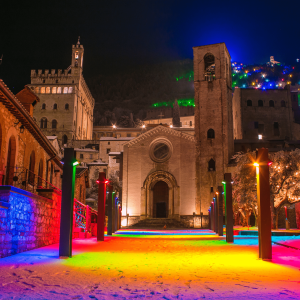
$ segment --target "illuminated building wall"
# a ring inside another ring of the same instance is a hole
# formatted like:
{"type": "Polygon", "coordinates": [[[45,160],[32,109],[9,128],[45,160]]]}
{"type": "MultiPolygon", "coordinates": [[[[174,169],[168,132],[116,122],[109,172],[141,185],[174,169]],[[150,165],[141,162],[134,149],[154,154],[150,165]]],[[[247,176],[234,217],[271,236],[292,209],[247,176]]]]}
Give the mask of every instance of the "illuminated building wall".
{"type": "MultiPolygon", "coordinates": [[[[54,192],[51,193],[51,199],[47,198],[10,186],[0,186],[0,258],[44,246],[59,242],[60,209],[61,205],[61,195],[54,192]]],[[[49,193],[45,196],[49,197],[49,193]]]]}
{"type": "Polygon", "coordinates": [[[95,102],[83,77],[82,73],[84,49],[78,41],[77,45],[72,45],[72,61],[70,67],[64,71],[60,70],[56,73],[56,70],[45,70],[44,74],[41,70],[31,70],[31,82],[30,87],[41,100],[35,107],[34,112],[34,117],[44,133],[50,136],[56,135],[62,145],[67,144],[72,140],[91,140],[93,133],[93,112],[95,102]],[[47,121],[47,125],[41,123],[42,119],[47,121]]]}

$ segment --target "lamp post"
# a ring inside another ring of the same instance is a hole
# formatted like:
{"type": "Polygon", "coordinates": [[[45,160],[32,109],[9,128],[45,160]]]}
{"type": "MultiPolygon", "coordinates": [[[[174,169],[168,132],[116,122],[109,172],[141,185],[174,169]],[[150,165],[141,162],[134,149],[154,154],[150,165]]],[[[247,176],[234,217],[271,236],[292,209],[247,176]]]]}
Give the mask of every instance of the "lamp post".
{"type": "Polygon", "coordinates": [[[106,180],[106,176],[105,172],[99,172],[99,177],[97,181],[96,181],[98,185],[98,211],[97,230],[97,241],[104,241],[104,230],[105,224],[104,226],[105,218],[105,210],[106,190],[106,184],[110,181],[106,180]]]}
{"type": "Polygon", "coordinates": [[[257,187],[258,216],[258,224],[259,246],[259,258],[265,260],[272,259],[272,253],[271,230],[271,218],[270,195],[269,172],[269,167],[272,163],[268,158],[268,149],[261,148],[256,151],[256,161],[253,165],[256,167],[257,187]]]}

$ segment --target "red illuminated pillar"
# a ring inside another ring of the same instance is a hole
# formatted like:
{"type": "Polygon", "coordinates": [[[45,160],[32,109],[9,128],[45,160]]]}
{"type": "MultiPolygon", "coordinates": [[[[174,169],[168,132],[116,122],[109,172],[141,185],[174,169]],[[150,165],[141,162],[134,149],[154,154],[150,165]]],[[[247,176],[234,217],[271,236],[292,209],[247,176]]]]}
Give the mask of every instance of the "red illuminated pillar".
{"type": "Polygon", "coordinates": [[[224,178],[225,185],[224,186],[225,210],[226,209],[225,213],[226,215],[226,242],[231,243],[234,241],[233,230],[233,214],[232,195],[232,186],[231,181],[232,181],[231,177],[231,173],[225,173],[224,178]]]}
{"type": "Polygon", "coordinates": [[[99,177],[97,181],[98,185],[99,185],[98,190],[98,208],[97,237],[97,241],[104,241],[105,212],[106,189],[106,184],[109,182],[106,180],[106,176],[105,172],[99,172],[99,177]]]}
{"type": "Polygon", "coordinates": [[[256,161],[254,165],[256,166],[257,182],[257,189],[258,211],[258,223],[259,245],[259,258],[264,259],[262,260],[272,259],[271,228],[271,214],[270,195],[269,172],[269,168],[268,149],[262,148],[256,151],[256,161]]]}

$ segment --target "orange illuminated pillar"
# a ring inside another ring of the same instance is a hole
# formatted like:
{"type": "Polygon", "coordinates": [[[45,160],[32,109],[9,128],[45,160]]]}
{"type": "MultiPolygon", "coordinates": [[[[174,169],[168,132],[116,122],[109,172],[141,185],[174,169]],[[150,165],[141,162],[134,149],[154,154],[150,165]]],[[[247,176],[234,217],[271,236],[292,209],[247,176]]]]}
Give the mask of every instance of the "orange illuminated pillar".
{"type": "Polygon", "coordinates": [[[268,149],[262,148],[256,151],[256,162],[253,164],[256,166],[257,186],[258,215],[258,224],[259,246],[259,258],[265,260],[272,259],[271,228],[271,214],[270,195],[269,172],[269,166],[271,163],[268,158],[268,149]]]}

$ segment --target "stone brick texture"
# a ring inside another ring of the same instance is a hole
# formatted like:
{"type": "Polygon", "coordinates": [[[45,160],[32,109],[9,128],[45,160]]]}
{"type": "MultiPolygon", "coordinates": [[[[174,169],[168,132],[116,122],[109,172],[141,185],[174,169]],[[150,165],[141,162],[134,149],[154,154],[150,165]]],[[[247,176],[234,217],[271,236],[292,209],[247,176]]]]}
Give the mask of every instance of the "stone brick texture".
{"type": "Polygon", "coordinates": [[[7,190],[0,190],[0,201],[9,204],[9,208],[5,209],[0,207],[0,258],[5,257],[36,248],[41,247],[59,242],[60,217],[61,199],[61,195],[57,193],[51,193],[51,200],[13,187],[7,187],[7,190]]]}

